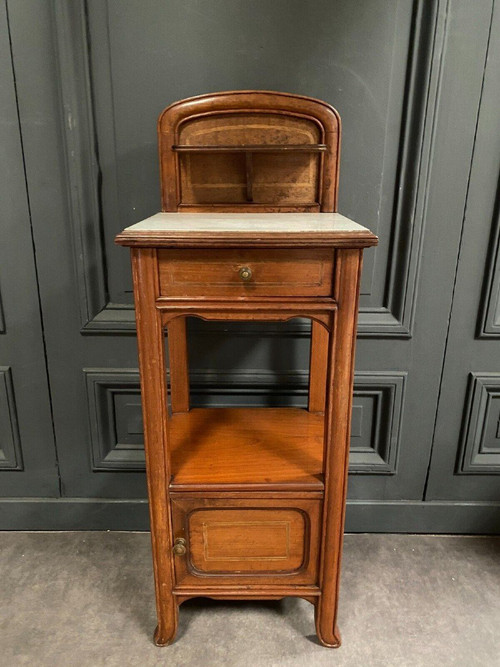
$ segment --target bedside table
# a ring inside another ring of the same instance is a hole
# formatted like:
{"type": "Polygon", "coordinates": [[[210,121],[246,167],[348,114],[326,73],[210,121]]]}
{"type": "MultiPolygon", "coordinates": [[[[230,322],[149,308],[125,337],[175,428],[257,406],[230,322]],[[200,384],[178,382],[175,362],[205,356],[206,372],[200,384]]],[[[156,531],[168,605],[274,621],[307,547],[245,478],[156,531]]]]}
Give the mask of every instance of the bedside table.
{"type": "Polygon", "coordinates": [[[346,492],[358,296],[363,248],[377,244],[377,238],[370,231],[337,213],[325,211],[319,195],[326,190],[326,208],[333,207],[332,184],[337,182],[336,174],[325,177],[325,167],[337,164],[338,125],[326,127],[312,139],[325,139],[326,153],[302,147],[293,132],[304,133],[304,118],[316,132],[322,123],[311,113],[325,103],[293,96],[254,92],[206,96],[174,105],[161,115],[159,125],[164,211],[124,230],[115,241],[131,248],[133,271],[158,622],[154,642],[165,646],[175,638],[179,604],[200,595],[219,599],[277,599],[292,595],[304,598],[315,606],[317,635],[324,646],[337,647],[340,643],[336,620],[346,492]],[[302,316],[312,321],[309,408],[190,408],[185,317],[229,321],[283,321],[302,316]],[[180,136],[192,121],[193,138],[206,132],[223,144],[201,144],[193,153],[188,138],[180,136]],[[165,358],[165,330],[169,340],[171,410],[169,415],[165,358]],[[265,189],[262,174],[278,174],[265,189]],[[202,158],[199,165],[181,159],[192,154],[202,158]],[[282,152],[265,137],[281,140],[282,152]],[[203,173],[208,179],[210,188],[200,188],[203,173]],[[259,137],[244,135],[257,125],[259,137]],[[172,196],[177,210],[168,212],[172,196]],[[257,162],[247,154],[266,158],[257,162]],[[297,195],[305,199],[294,206],[297,195]]]}

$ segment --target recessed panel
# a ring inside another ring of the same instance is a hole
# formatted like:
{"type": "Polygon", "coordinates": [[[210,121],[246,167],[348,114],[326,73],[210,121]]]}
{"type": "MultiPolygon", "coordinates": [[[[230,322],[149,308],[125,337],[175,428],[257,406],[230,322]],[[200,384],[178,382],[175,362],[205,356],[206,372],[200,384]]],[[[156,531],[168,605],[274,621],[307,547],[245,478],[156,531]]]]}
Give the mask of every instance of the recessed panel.
{"type": "Polygon", "coordinates": [[[14,396],[11,371],[9,367],[0,367],[0,469],[9,470],[22,470],[22,462],[18,424],[14,396]]]}
{"type": "Polygon", "coordinates": [[[355,375],[352,413],[349,469],[351,473],[380,474],[396,474],[398,452],[399,454],[401,421],[403,410],[404,392],[406,373],[360,372],[355,375]]]}
{"type": "Polygon", "coordinates": [[[500,474],[500,373],[471,373],[469,392],[464,421],[464,430],[462,439],[461,456],[458,472],[464,474],[500,474]]]}
{"type": "Polygon", "coordinates": [[[92,455],[92,467],[93,471],[126,470],[145,470],[143,423],[138,372],[121,369],[86,369],[84,373],[86,378],[92,455]]]}
{"type": "Polygon", "coordinates": [[[265,572],[291,572],[301,567],[305,557],[306,517],[301,511],[285,509],[272,510],[252,509],[212,509],[195,511],[189,517],[189,528],[190,558],[193,567],[201,572],[235,572],[242,573],[265,572]]]}

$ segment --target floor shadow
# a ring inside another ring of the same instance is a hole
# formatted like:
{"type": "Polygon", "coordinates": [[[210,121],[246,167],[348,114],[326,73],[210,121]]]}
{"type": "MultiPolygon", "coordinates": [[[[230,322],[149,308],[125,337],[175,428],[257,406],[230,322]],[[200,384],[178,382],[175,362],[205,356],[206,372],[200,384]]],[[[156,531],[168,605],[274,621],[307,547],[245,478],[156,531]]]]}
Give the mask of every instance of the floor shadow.
{"type": "Polygon", "coordinates": [[[299,598],[289,597],[278,600],[257,600],[253,601],[237,600],[216,600],[204,597],[197,597],[184,602],[180,608],[178,637],[183,636],[188,630],[191,623],[198,614],[209,611],[217,612],[242,612],[250,616],[257,611],[264,611],[274,616],[278,616],[297,633],[309,638],[315,643],[319,644],[315,635],[310,633],[314,625],[314,607],[306,601],[299,598]]]}

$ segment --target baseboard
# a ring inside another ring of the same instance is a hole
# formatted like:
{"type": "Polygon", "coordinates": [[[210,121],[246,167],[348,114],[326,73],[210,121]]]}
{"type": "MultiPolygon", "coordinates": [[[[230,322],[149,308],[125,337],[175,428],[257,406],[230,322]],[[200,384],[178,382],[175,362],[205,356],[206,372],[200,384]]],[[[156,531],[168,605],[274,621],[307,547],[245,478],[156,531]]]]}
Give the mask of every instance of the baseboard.
{"type": "Polygon", "coordinates": [[[348,501],[345,532],[362,533],[430,533],[453,534],[500,534],[500,503],[496,502],[434,501],[348,501]]]}
{"type": "MultiPolygon", "coordinates": [[[[348,501],[345,531],[353,533],[421,533],[464,534],[500,534],[500,503],[495,502],[413,501],[348,501]]],[[[0,530],[109,530],[144,531],[149,529],[148,506],[145,500],[80,499],[76,498],[58,499],[9,498],[0,500],[0,530]]]]}

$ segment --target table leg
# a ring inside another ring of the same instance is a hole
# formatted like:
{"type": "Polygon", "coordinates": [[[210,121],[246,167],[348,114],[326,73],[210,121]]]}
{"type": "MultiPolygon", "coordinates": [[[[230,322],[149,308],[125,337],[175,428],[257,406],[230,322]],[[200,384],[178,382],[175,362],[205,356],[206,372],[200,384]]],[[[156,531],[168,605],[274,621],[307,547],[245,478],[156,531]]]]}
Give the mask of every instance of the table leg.
{"type": "Polygon", "coordinates": [[[178,607],[173,595],[174,570],[172,548],[173,542],[168,500],[169,463],[167,453],[168,423],[164,334],[160,312],[156,309],[157,287],[157,261],[155,249],[132,249],[132,260],[136,313],[144,431],[152,546],[158,625],[154,637],[156,645],[167,645],[174,640],[177,628],[178,607]]]}
{"type": "Polygon", "coordinates": [[[340,636],[337,625],[337,611],[346,499],[354,366],[354,353],[356,333],[359,287],[362,253],[358,250],[347,249],[338,251],[338,262],[334,292],[338,307],[330,337],[325,426],[325,481],[324,518],[321,555],[320,576],[321,596],[316,609],[316,624],[317,634],[322,644],[328,647],[340,647],[340,636]]]}

